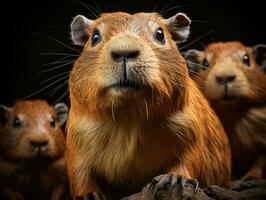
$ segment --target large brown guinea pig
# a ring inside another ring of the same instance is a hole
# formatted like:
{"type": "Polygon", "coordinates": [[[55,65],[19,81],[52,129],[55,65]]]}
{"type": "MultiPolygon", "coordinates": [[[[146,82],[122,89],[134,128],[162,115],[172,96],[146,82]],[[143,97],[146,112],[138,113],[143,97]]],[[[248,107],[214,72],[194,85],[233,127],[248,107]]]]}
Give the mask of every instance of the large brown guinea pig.
{"type": "Polygon", "coordinates": [[[239,42],[221,42],[210,44],[204,51],[200,51],[191,49],[186,52],[186,57],[193,79],[198,83],[199,87],[207,98],[219,117],[223,125],[231,143],[233,168],[232,173],[236,178],[253,178],[266,178],[266,76],[264,72],[266,72],[266,45],[257,45],[254,47],[247,47],[239,42]]]}
{"type": "Polygon", "coordinates": [[[14,200],[58,200],[63,198],[67,191],[67,178],[64,155],[65,147],[65,137],[61,128],[67,118],[68,107],[63,103],[58,103],[53,107],[43,100],[26,100],[16,102],[13,107],[7,107],[0,104],[0,191],[1,199],[14,200]]]}
{"type": "Polygon", "coordinates": [[[179,13],[168,19],[163,19],[158,13],[138,13],[133,15],[121,12],[104,14],[94,21],[79,15],[75,17],[71,25],[72,31],[72,38],[75,44],[85,46],[74,65],[69,80],[69,86],[71,105],[67,127],[68,172],[73,196],[82,196],[88,194],[90,198],[97,197],[113,200],[136,192],[153,179],[153,185],[161,188],[167,184],[187,184],[193,178],[197,178],[202,186],[210,184],[227,185],[230,178],[230,147],[223,128],[218,119],[188,74],[187,66],[176,45],[185,40],[189,32],[190,19],[184,14],[179,13]]]}

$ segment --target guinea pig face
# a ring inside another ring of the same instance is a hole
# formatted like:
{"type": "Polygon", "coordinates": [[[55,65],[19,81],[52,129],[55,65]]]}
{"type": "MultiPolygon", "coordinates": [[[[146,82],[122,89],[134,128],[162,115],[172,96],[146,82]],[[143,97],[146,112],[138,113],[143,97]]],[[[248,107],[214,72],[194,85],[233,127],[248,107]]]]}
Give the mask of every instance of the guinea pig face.
{"type": "Polygon", "coordinates": [[[75,44],[80,45],[84,45],[84,49],[79,58],[76,62],[72,71],[70,79],[70,91],[71,95],[78,99],[96,102],[104,104],[98,107],[109,107],[114,104],[117,106],[126,101],[133,101],[138,102],[137,99],[141,99],[143,104],[144,97],[148,102],[152,95],[158,93],[162,99],[169,97],[175,92],[180,92],[185,86],[184,80],[187,76],[187,70],[184,64],[184,61],[177,49],[176,44],[185,40],[188,35],[190,22],[186,15],[179,13],[169,19],[164,19],[156,13],[139,13],[132,15],[125,13],[112,13],[108,14],[103,14],[99,19],[91,20],[79,15],[75,17],[71,25],[72,38],[75,44]]]}
{"type": "Polygon", "coordinates": [[[23,161],[30,159],[56,159],[63,155],[65,143],[65,139],[60,126],[66,121],[67,111],[67,106],[61,103],[56,104],[54,108],[48,105],[45,101],[37,100],[33,101],[20,101],[10,108],[1,105],[1,111],[0,145],[1,153],[6,158],[10,160],[23,161]]]}
{"type": "Polygon", "coordinates": [[[186,59],[188,63],[191,76],[195,79],[201,89],[208,99],[213,100],[221,100],[227,102],[238,99],[244,99],[257,100],[260,98],[260,94],[265,92],[261,86],[265,84],[266,76],[264,73],[262,64],[258,65],[266,60],[265,57],[266,47],[261,46],[258,53],[258,45],[253,48],[247,47],[238,42],[228,42],[226,43],[214,43],[208,46],[203,52],[195,50],[189,50],[186,54],[186,59]],[[260,51],[262,47],[265,51],[260,51]]]}

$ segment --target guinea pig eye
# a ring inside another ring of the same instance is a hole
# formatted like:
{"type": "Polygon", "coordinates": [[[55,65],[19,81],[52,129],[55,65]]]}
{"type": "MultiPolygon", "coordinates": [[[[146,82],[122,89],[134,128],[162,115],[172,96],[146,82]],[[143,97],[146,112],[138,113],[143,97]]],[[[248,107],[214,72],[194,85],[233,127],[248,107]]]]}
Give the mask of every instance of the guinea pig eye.
{"type": "Polygon", "coordinates": [[[155,32],[155,39],[160,43],[164,44],[165,42],[165,38],[164,33],[161,27],[159,27],[155,32]]]}
{"type": "Polygon", "coordinates": [[[250,59],[248,54],[246,53],[245,53],[242,58],[242,61],[245,65],[249,67],[250,65],[250,59]]]}
{"type": "Polygon", "coordinates": [[[205,58],[202,63],[203,67],[203,69],[205,69],[209,67],[209,63],[206,58],[205,58]]]}
{"type": "Polygon", "coordinates": [[[53,128],[55,128],[56,122],[54,117],[51,117],[50,120],[50,126],[53,128]]]}
{"type": "Polygon", "coordinates": [[[91,45],[94,46],[100,42],[101,40],[101,38],[100,33],[98,29],[95,29],[93,33],[92,38],[91,45]]]}
{"type": "Polygon", "coordinates": [[[13,127],[15,128],[19,128],[21,125],[21,121],[16,115],[13,121],[13,127]]]}

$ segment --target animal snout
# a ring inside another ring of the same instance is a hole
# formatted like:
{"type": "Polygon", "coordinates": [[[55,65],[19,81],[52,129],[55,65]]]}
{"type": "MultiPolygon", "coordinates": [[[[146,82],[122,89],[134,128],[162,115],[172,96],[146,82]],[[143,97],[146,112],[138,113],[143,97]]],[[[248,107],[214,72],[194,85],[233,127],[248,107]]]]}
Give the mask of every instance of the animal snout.
{"type": "Polygon", "coordinates": [[[215,78],[217,83],[223,85],[225,85],[226,84],[234,81],[236,77],[235,75],[230,75],[226,76],[216,76],[215,78]]]}
{"type": "Polygon", "coordinates": [[[140,52],[139,50],[132,50],[128,51],[113,51],[111,52],[111,56],[114,61],[119,62],[128,60],[132,60],[137,58],[139,56],[140,52]]]}
{"type": "Polygon", "coordinates": [[[40,148],[47,147],[49,143],[47,140],[39,141],[37,141],[31,140],[30,143],[32,147],[36,148],[40,148]]]}

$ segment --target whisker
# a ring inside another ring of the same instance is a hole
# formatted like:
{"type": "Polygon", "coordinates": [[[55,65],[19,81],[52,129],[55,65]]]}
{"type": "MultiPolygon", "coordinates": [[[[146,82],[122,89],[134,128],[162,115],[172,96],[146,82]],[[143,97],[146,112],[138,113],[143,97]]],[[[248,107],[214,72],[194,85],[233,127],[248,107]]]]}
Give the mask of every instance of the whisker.
{"type": "Polygon", "coordinates": [[[166,10],[164,9],[168,9],[166,8],[175,2],[175,0],[171,0],[173,1],[169,1],[159,12],[161,14],[166,10]]]}
{"type": "Polygon", "coordinates": [[[167,6],[171,6],[169,5],[171,4],[176,0],[172,0],[170,3],[170,1],[166,2],[166,5],[159,11],[157,11],[158,6],[162,3],[163,0],[159,0],[161,1],[157,1],[155,5],[154,6],[154,7],[151,12],[156,12],[160,14],[163,10],[167,8],[167,6]]]}
{"type": "Polygon", "coordinates": [[[60,101],[62,101],[60,100],[64,98],[63,97],[67,95],[69,92],[67,89],[65,93],[64,91],[64,94],[56,100],[56,104],[57,103],[60,101]]]}
{"type": "Polygon", "coordinates": [[[96,0],[93,0],[94,3],[96,7],[95,9],[98,13],[99,15],[102,11],[102,10],[99,5],[99,3],[98,5],[96,0]]]}
{"type": "Polygon", "coordinates": [[[65,74],[68,74],[70,72],[68,71],[66,72],[62,72],[64,73],[59,74],[48,79],[41,82],[40,84],[43,84],[50,81],[51,80],[52,80],[65,74]]]}
{"type": "Polygon", "coordinates": [[[62,77],[64,78],[61,78],[52,83],[41,89],[29,95],[22,98],[20,99],[23,100],[24,100],[33,96],[40,93],[41,92],[55,84],[59,82],[65,78],[67,77],[62,77]]]}
{"type": "Polygon", "coordinates": [[[77,56],[78,58],[79,54],[71,54],[63,53],[49,52],[43,52],[39,54],[44,55],[49,55],[62,56],[60,55],[67,56],[77,56]]]}
{"type": "MultiPolygon", "coordinates": [[[[55,64],[59,64],[66,63],[72,61],[73,61],[74,63],[75,59],[70,59],[66,60],[60,59],[53,62],[49,63],[46,63],[42,65],[43,67],[46,66],[50,66],[55,64]]],[[[66,59],[65,57],[64,59],[66,59]]]]}
{"type": "Polygon", "coordinates": [[[165,16],[169,11],[179,8],[183,8],[187,6],[185,5],[177,5],[179,6],[175,6],[166,10],[163,14],[162,12],[162,16],[165,16]]]}
{"type": "Polygon", "coordinates": [[[59,25],[46,25],[49,27],[56,27],[54,28],[59,27],[69,27],[69,24],[65,25],[61,24],[59,25]]]}
{"type": "Polygon", "coordinates": [[[158,7],[159,2],[156,2],[153,9],[152,8],[151,12],[156,12],[156,11],[158,7]]]}
{"type": "Polygon", "coordinates": [[[55,41],[59,44],[60,44],[65,47],[78,53],[80,53],[80,51],[71,47],[68,45],[67,45],[61,41],[58,40],[46,34],[41,33],[37,32],[36,33],[38,34],[48,38],[55,41]]]}
{"type": "Polygon", "coordinates": [[[204,49],[207,47],[203,44],[205,43],[200,42],[201,47],[204,49]]]}
{"type": "MultiPolygon", "coordinates": [[[[190,77],[197,78],[197,80],[204,81],[206,81],[201,77],[199,76],[198,72],[193,72],[195,71],[188,70],[190,74],[189,73],[190,77]]],[[[198,87],[201,87],[198,85],[197,83],[198,87]]]]}
{"type": "MultiPolygon", "coordinates": [[[[65,59],[72,57],[73,56],[66,56],[64,57],[59,59],[53,62],[49,63],[47,63],[41,66],[45,66],[48,65],[61,63],[61,61],[67,61],[65,59]]],[[[68,61],[70,61],[69,59],[68,61]]],[[[73,59],[72,58],[72,60],[73,60],[73,59]]]]}
{"type": "Polygon", "coordinates": [[[189,72],[193,74],[193,76],[198,75],[198,73],[194,71],[188,69],[189,72]]]}
{"type": "MultiPolygon", "coordinates": [[[[47,93],[48,95],[49,93],[51,97],[52,96],[53,96],[57,91],[68,83],[68,79],[55,88],[47,93]],[[50,93],[51,93],[52,94],[50,94],[50,93]]],[[[66,77],[65,76],[65,78],[66,78],[66,77]]]]}
{"type": "Polygon", "coordinates": [[[74,63],[74,61],[70,61],[72,62],[65,63],[61,65],[55,67],[45,70],[39,72],[39,74],[54,70],[60,68],[74,63]]]}
{"type": "Polygon", "coordinates": [[[210,31],[202,35],[196,39],[184,46],[179,48],[181,50],[193,44],[201,39],[206,36],[212,33],[214,33],[214,30],[213,30],[211,31],[210,31]]]}
{"type": "Polygon", "coordinates": [[[181,51],[180,49],[179,53],[180,52],[182,56],[191,55],[195,55],[192,53],[187,53],[187,51],[181,51]]]}
{"type": "Polygon", "coordinates": [[[209,70],[209,68],[204,66],[204,65],[197,63],[187,60],[186,62],[189,63],[199,66],[207,70],[209,70]]]}
{"type": "Polygon", "coordinates": [[[75,0],[73,1],[81,5],[86,8],[89,12],[92,12],[90,13],[94,16],[92,17],[98,18],[98,14],[100,14],[96,12],[98,11],[96,10],[92,7],[88,5],[87,5],[84,3],[77,0],[75,0]]]}

